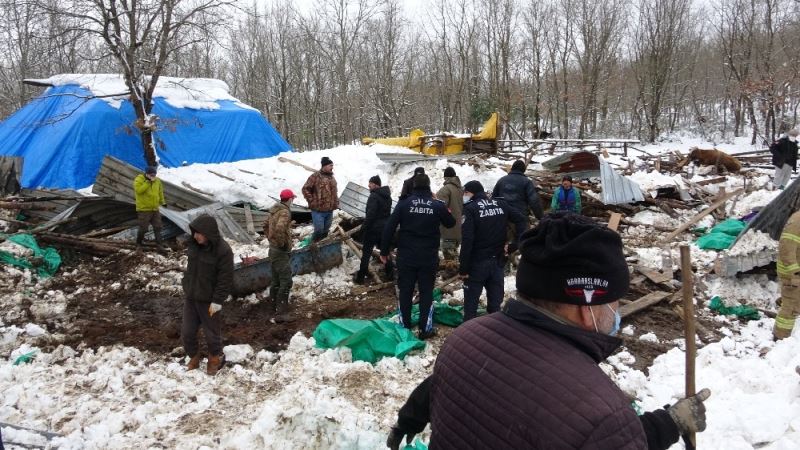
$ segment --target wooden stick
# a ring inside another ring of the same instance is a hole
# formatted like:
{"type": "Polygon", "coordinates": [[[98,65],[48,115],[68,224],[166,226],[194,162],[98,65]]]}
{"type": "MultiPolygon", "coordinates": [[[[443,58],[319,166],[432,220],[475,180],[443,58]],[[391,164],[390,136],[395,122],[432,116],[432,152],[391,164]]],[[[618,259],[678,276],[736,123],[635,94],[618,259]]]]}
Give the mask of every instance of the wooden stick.
{"type": "Polygon", "coordinates": [[[663,239],[662,242],[667,242],[671,240],[707,215],[713,212],[727,201],[743,192],[743,189],[739,189],[719,199],[702,211],[694,216],[663,239]]]}
{"type": "Polygon", "coordinates": [[[303,168],[311,172],[317,172],[318,170],[293,160],[283,157],[278,157],[278,160],[282,162],[289,163],[303,168]]]}
{"type": "Polygon", "coordinates": [[[217,172],[210,169],[207,169],[208,172],[224,179],[226,179],[230,181],[236,182],[236,179],[222,174],[217,172]]]}
{"type": "MultiPolygon", "coordinates": [[[[362,252],[358,249],[350,236],[347,236],[343,229],[342,230],[341,225],[337,225],[336,230],[342,238],[344,243],[355,253],[359,260],[362,258],[362,252]]],[[[368,272],[371,277],[376,284],[381,282],[380,278],[372,269],[368,267],[368,272]]]]}
{"type": "MultiPolygon", "coordinates": [[[[695,336],[696,336],[694,303],[693,298],[693,274],[691,266],[690,249],[688,245],[680,245],[683,302],[684,312],[684,329],[686,353],[685,392],[686,399],[696,394],[695,374],[696,346],[695,336]]],[[[684,438],[687,440],[687,447],[695,448],[696,438],[695,433],[691,433],[684,438]]]]}
{"type": "Polygon", "coordinates": [[[191,190],[199,193],[204,195],[213,197],[213,194],[206,192],[195,187],[185,181],[182,181],[182,185],[187,188],[191,190]]]}

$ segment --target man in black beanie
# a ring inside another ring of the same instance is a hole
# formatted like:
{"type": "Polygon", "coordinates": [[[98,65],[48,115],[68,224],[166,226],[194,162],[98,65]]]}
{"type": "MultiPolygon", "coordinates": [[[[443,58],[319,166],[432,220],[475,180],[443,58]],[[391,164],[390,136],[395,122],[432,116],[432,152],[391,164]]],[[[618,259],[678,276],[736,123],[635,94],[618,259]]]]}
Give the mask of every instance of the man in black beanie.
{"type": "MultiPolygon", "coordinates": [[[[375,175],[369,179],[368,185],[370,192],[366,206],[366,216],[362,228],[362,256],[359,270],[355,277],[356,284],[363,284],[368,271],[369,265],[374,247],[380,244],[382,236],[382,232],[387,220],[391,213],[392,202],[390,188],[387,186],[382,186],[382,182],[379,176],[375,175]]],[[[391,261],[387,261],[384,268],[387,278],[391,276],[393,269],[391,261]]]]}
{"type": "Polygon", "coordinates": [[[418,175],[426,173],[423,167],[416,167],[411,177],[405,180],[402,187],[400,194],[399,200],[403,200],[412,194],[414,186],[414,178],[418,175]]]}
{"type": "Polygon", "coordinates": [[[449,228],[455,226],[456,221],[442,202],[433,198],[430,188],[430,180],[426,174],[415,175],[412,194],[398,203],[384,228],[381,244],[381,260],[384,264],[388,263],[389,249],[397,227],[400,226],[397,242],[398,296],[401,322],[404,327],[411,329],[411,313],[414,288],[418,288],[420,301],[419,316],[419,339],[426,339],[434,335],[433,322],[433,291],[438,261],[439,242],[440,236],[439,225],[449,228]]]}
{"type": "Polygon", "coordinates": [[[518,243],[513,241],[511,249],[507,248],[508,240],[507,226],[513,224],[516,231],[515,236],[521,236],[528,228],[528,219],[501,199],[488,199],[481,182],[470,181],[464,185],[464,197],[469,199],[464,206],[462,228],[462,244],[459,259],[459,273],[464,280],[464,322],[476,317],[479,299],[484,288],[486,289],[488,314],[499,311],[504,293],[504,274],[503,269],[508,251],[513,252],[518,243]]]}
{"type": "Polygon", "coordinates": [[[526,217],[532,212],[537,219],[541,219],[544,214],[540,199],[533,181],[525,175],[526,166],[523,160],[518,160],[513,163],[509,174],[499,179],[495,185],[492,194],[492,198],[502,198],[526,217]]]}
{"type": "Polygon", "coordinates": [[[432,430],[430,449],[478,448],[549,449],[553,448],[638,449],[668,449],[682,435],[705,430],[705,409],[703,403],[711,393],[706,389],[669,407],[637,416],[627,397],[597,365],[621,346],[621,339],[614,337],[619,327],[618,302],[628,291],[629,275],[619,234],[573,213],[558,213],[547,217],[536,228],[522,235],[520,266],[516,276],[517,298],[505,301],[502,311],[472,320],[457,328],[446,340],[438,356],[432,375],[417,387],[401,410],[387,441],[389,448],[397,448],[402,440],[422,431],[430,420],[432,430]]]}

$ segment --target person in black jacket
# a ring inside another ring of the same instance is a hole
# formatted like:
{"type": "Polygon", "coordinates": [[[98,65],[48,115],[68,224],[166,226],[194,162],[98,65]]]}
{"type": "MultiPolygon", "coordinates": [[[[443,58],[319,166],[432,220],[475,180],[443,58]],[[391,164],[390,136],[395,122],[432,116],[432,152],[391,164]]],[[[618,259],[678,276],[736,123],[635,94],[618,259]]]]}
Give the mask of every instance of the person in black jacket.
{"type": "Polygon", "coordinates": [[[381,261],[387,264],[390,245],[397,227],[401,226],[397,240],[398,298],[402,326],[411,329],[411,312],[414,287],[418,286],[420,303],[419,339],[427,339],[435,334],[432,321],[433,309],[433,290],[438,261],[439,242],[440,236],[439,225],[449,228],[455,226],[456,221],[442,202],[434,199],[430,187],[430,181],[427,175],[419,174],[414,179],[414,188],[411,195],[398,203],[384,228],[381,245],[381,261]]]}
{"type": "Polygon", "coordinates": [[[772,155],[772,163],[775,168],[775,173],[773,182],[774,188],[782,189],[789,184],[792,171],[796,171],[797,167],[798,147],[797,140],[798,130],[792,129],[786,135],[782,137],[770,148],[772,155]]]}
{"type": "Polygon", "coordinates": [[[403,200],[412,194],[414,186],[414,178],[418,175],[426,173],[423,167],[416,167],[411,177],[405,180],[402,187],[400,194],[399,200],[403,200]]]}
{"type": "Polygon", "coordinates": [[[521,236],[528,228],[528,219],[501,199],[488,199],[481,183],[477,181],[470,181],[464,185],[465,198],[469,196],[469,201],[464,205],[462,229],[462,243],[459,258],[459,274],[464,280],[464,322],[477,316],[478,302],[483,289],[486,288],[488,313],[499,311],[504,293],[504,274],[503,269],[507,252],[513,252],[519,242],[514,242],[510,249],[506,246],[508,242],[507,228],[509,223],[513,223],[516,230],[515,236],[521,236]]]}
{"type": "Polygon", "coordinates": [[[540,199],[533,181],[525,175],[526,166],[523,160],[518,160],[513,163],[510,173],[499,179],[495,185],[492,194],[492,198],[502,198],[526,217],[532,212],[537,219],[541,219],[544,214],[540,199]]]}
{"type": "Polygon", "coordinates": [[[711,393],[705,389],[668,407],[637,416],[627,397],[597,365],[618,349],[622,341],[614,336],[619,329],[618,300],[628,292],[629,274],[619,235],[575,213],[556,213],[544,218],[536,228],[523,234],[521,246],[522,259],[516,277],[517,297],[507,301],[500,312],[472,320],[459,327],[448,337],[441,349],[431,375],[416,388],[400,411],[387,440],[388,448],[398,449],[404,437],[409,441],[431,423],[430,449],[490,448],[537,449],[565,448],[630,449],[667,449],[683,435],[703,431],[706,425],[704,402],[711,393]]]}
{"type": "MultiPolygon", "coordinates": [[[[369,263],[371,259],[373,250],[376,245],[380,245],[383,229],[391,212],[392,203],[390,190],[388,186],[382,186],[382,182],[379,176],[376,175],[370,178],[368,186],[370,190],[370,195],[367,201],[366,210],[366,216],[362,228],[362,256],[359,270],[356,275],[355,282],[359,284],[363,284],[368,271],[369,263]]],[[[391,260],[385,264],[385,272],[387,277],[390,277],[393,270],[391,260]]]]}

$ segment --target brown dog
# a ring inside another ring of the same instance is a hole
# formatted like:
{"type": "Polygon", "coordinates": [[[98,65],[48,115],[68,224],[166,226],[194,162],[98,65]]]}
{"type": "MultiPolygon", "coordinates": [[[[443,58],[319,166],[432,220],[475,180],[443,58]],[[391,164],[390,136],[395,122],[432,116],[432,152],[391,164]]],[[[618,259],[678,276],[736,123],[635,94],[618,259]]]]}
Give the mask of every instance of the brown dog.
{"type": "Polygon", "coordinates": [[[729,172],[738,172],[742,167],[740,161],[734,157],[716,149],[699,149],[696,147],[691,147],[688,159],[699,164],[707,166],[722,166],[729,172]]]}

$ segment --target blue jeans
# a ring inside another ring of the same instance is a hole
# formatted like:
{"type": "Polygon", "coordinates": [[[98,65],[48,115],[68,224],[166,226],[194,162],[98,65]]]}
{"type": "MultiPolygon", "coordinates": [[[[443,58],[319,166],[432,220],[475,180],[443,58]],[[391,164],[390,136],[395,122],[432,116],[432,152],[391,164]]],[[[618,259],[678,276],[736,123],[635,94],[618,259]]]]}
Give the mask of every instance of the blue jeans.
{"type": "Polygon", "coordinates": [[[333,212],[329,211],[324,212],[320,211],[312,211],[311,213],[314,230],[313,237],[313,241],[318,241],[324,238],[328,235],[332,222],[333,212]]]}
{"type": "Polygon", "coordinates": [[[464,290],[464,322],[476,317],[480,295],[485,287],[487,295],[487,313],[492,313],[500,310],[501,305],[504,293],[504,280],[503,261],[496,258],[489,258],[482,261],[474,262],[469,271],[469,276],[465,281],[463,286],[464,290]]]}

